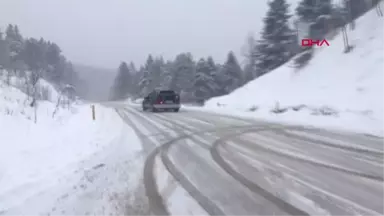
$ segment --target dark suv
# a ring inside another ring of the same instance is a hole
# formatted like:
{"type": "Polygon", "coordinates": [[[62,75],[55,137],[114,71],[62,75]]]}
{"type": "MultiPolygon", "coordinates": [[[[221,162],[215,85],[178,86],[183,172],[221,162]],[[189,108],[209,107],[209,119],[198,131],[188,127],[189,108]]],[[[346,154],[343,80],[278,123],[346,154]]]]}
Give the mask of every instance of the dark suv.
{"type": "Polygon", "coordinates": [[[171,111],[178,112],[180,108],[180,95],[175,92],[171,90],[166,90],[158,91],[160,90],[155,90],[150,93],[147,97],[145,97],[142,103],[142,107],[143,111],[147,111],[148,110],[154,112],[162,110],[167,111],[171,111]]]}

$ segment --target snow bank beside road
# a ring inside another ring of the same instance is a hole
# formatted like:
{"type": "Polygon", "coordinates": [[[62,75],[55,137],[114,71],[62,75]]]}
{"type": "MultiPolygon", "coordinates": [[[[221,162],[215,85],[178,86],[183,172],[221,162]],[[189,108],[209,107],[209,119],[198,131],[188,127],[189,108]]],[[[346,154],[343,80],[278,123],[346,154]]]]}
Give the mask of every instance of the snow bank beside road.
{"type": "MultiPolygon", "coordinates": [[[[122,166],[134,157],[135,153],[141,150],[139,140],[131,129],[124,123],[113,109],[96,106],[96,121],[92,121],[90,105],[75,106],[70,109],[60,109],[53,118],[52,114],[55,108],[55,103],[39,101],[37,111],[37,122],[34,124],[34,109],[25,103],[27,96],[17,89],[6,85],[0,81],[0,131],[1,135],[0,148],[0,213],[31,214],[47,213],[56,209],[57,202],[62,200],[63,194],[72,199],[72,202],[77,203],[80,210],[86,209],[81,201],[82,196],[79,190],[71,192],[69,189],[74,187],[80,189],[83,184],[77,185],[88,169],[92,170],[92,167],[101,168],[106,173],[99,173],[99,178],[111,182],[117,182],[121,176],[117,167],[122,166]],[[125,153],[122,157],[115,156],[119,153],[125,153]]],[[[98,191],[89,191],[90,185],[87,192],[97,193],[101,196],[110,196],[104,191],[119,192],[111,190],[110,185],[99,185],[98,191]]],[[[110,200],[105,199],[97,206],[88,206],[88,211],[100,207],[106,208],[110,200]]],[[[74,213],[85,214],[72,205],[63,210],[70,214],[70,210],[74,213]]],[[[120,190],[126,192],[129,188],[120,189],[120,190]]],[[[136,172],[130,172],[132,176],[136,172]]]]}
{"type": "Polygon", "coordinates": [[[205,107],[217,110],[218,107],[232,113],[248,111],[251,116],[275,120],[290,121],[318,126],[332,126],[361,131],[383,136],[383,118],[384,114],[383,103],[383,70],[384,64],[383,19],[378,17],[375,11],[370,11],[358,20],[354,31],[349,33],[349,38],[354,48],[349,54],[343,53],[343,39],[341,34],[330,42],[330,46],[318,48],[313,59],[302,70],[296,71],[290,66],[292,61],[234,91],[230,94],[208,100],[205,107]],[[277,115],[271,111],[278,111],[277,115]]]}

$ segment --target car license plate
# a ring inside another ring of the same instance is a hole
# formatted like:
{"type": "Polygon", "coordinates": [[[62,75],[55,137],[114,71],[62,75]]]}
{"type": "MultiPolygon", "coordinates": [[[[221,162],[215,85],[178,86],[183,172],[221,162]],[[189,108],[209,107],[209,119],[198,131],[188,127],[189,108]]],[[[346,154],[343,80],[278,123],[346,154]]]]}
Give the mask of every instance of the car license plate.
{"type": "Polygon", "coordinates": [[[174,102],[172,101],[169,100],[165,101],[165,103],[170,104],[174,102]]]}

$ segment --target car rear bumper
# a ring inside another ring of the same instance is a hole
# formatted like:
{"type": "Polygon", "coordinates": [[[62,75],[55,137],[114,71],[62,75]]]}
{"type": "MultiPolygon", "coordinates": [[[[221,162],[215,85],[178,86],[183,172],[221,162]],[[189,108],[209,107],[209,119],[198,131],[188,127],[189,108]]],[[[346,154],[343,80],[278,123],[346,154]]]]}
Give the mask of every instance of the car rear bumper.
{"type": "Polygon", "coordinates": [[[178,109],[182,106],[179,104],[154,104],[153,107],[157,109],[178,109]]]}

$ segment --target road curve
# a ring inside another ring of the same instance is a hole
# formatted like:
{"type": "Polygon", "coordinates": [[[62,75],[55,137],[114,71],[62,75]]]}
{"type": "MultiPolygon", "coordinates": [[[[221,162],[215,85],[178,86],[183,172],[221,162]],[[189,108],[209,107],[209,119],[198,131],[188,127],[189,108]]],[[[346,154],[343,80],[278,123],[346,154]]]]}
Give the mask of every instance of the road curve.
{"type": "Polygon", "coordinates": [[[177,187],[181,186],[208,215],[317,215],[321,214],[340,215],[383,215],[383,163],[383,139],[363,135],[294,126],[287,126],[195,111],[181,111],[177,113],[158,113],[142,112],[138,106],[116,106],[116,111],[136,132],[142,140],[143,148],[147,156],[143,172],[143,179],[151,211],[156,215],[171,215],[168,205],[170,193],[177,187]],[[159,181],[159,167],[174,179],[166,184],[168,194],[163,193],[159,181]]]}

